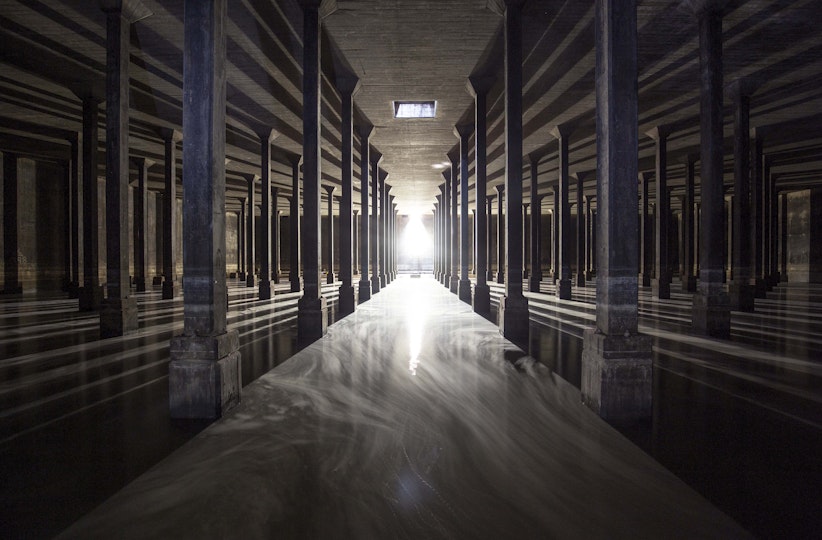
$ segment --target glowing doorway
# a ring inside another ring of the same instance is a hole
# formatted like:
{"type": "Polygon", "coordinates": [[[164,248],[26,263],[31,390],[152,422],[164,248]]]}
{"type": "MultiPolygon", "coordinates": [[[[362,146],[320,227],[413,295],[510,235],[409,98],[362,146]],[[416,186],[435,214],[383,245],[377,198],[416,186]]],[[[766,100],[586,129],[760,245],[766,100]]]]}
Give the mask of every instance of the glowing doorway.
{"type": "Polygon", "coordinates": [[[427,230],[420,215],[409,215],[401,236],[400,245],[399,270],[402,272],[409,272],[416,273],[432,271],[433,256],[431,236],[427,230]]]}

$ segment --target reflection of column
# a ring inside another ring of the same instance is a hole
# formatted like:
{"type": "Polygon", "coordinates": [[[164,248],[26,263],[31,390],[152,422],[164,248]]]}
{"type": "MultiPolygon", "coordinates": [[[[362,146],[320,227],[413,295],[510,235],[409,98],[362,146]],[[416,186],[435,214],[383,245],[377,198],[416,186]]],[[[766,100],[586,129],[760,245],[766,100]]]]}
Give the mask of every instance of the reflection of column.
{"type": "Polygon", "coordinates": [[[522,162],[523,147],[522,112],[522,6],[525,0],[505,0],[504,25],[505,60],[504,64],[505,150],[505,203],[506,224],[505,293],[499,299],[498,320],[500,331],[508,340],[527,350],[529,333],[529,318],[528,301],[523,294],[522,224],[521,208],[523,195],[522,162]]]}
{"type": "Polygon", "coordinates": [[[694,330],[715,337],[730,337],[730,312],[728,299],[723,286],[724,267],[723,240],[723,122],[722,45],[722,16],[718,5],[708,2],[697,13],[699,30],[701,86],[701,170],[700,277],[697,292],[694,296],[692,318],[694,330]]]}
{"type": "Polygon", "coordinates": [[[328,250],[326,254],[327,260],[327,284],[333,284],[335,281],[335,277],[333,269],[334,240],[333,215],[333,193],[335,190],[335,186],[327,186],[323,186],[327,194],[327,208],[329,223],[328,231],[329,237],[327,245],[328,246],[328,250]]]}
{"type": "Polygon", "coordinates": [[[290,156],[290,160],[292,168],[292,195],[290,199],[290,236],[289,243],[290,247],[289,270],[290,292],[299,292],[301,289],[301,268],[300,257],[301,253],[300,246],[301,230],[300,221],[300,168],[301,156],[295,154],[290,156]]]}
{"type": "Polygon", "coordinates": [[[652,410],[652,360],[651,339],[638,333],[638,291],[636,270],[638,266],[637,202],[637,127],[636,0],[596,0],[596,96],[598,209],[601,221],[599,242],[600,264],[597,273],[597,295],[596,326],[584,329],[583,342],[581,388],[583,402],[604,418],[615,421],[627,421],[650,417],[652,410]]]}
{"type": "Polygon", "coordinates": [[[228,301],[225,278],[225,214],[214,210],[225,208],[225,68],[225,0],[186,0],[184,14],[185,44],[183,63],[184,81],[183,118],[186,144],[183,172],[183,188],[185,201],[183,205],[184,261],[184,329],[182,335],[172,338],[170,346],[169,395],[171,416],[177,418],[213,418],[221,416],[240,402],[241,382],[239,339],[236,330],[228,330],[226,316],[228,301]]]}
{"type": "Polygon", "coordinates": [[[468,182],[468,171],[469,167],[468,156],[470,142],[469,140],[474,131],[474,124],[457,124],[454,129],[459,141],[460,210],[460,278],[458,284],[458,294],[460,299],[471,305],[471,285],[468,275],[468,268],[470,256],[468,217],[469,212],[468,203],[469,195],[468,182]]]}
{"type": "Polygon", "coordinates": [[[99,282],[99,266],[98,257],[99,251],[98,234],[99,230],[98,213],[98,182],[99,100],[91,97],[83,97],[82,167],[83,229],[83,286],[79,293],[79,311],[92,311],[98,309],[102,300],[102,292],[99,282]]]}
{"type": "Polygon", "coordinates": [[[4,294],[18,294],[22,293],[19,270],[19,247],[18,194],[18,155],[7,152],[3,153],[3,222],[4,228],[3,232],[4,248],[4,294]]]}
{"type": "Polygon", "coordinates": [[[504,274],[505,247],[504,226],[503,201],[503,194],[506,187],[502,184],[495,186],[497,193],[497,210],[498,214],[497,221],[497,268],[496,283],[504,283],[504,274]]]}
{"type": "Polygon", "coordinates": [[[164,141],[164,177],[165,189],[163,199],[163,270],[164,280],[162,286],[162,299],[171,299],[175,297],[174,285],[176,269],[175,229],[176,219],[176,173],[177,143],[183,138],[179,132],[171,130],[164,130],[162,134],[164,141]]]}
{"type": "Polygon", "coordinates": [[[246,230],[246,264],[247,268],[246,283],[247,287],[255,287],[255,275],[256,271],[255,260],[255,183],[258,177],[254,174],[245,176],[247,183],[247,194],[248,206],[246,230]]]}

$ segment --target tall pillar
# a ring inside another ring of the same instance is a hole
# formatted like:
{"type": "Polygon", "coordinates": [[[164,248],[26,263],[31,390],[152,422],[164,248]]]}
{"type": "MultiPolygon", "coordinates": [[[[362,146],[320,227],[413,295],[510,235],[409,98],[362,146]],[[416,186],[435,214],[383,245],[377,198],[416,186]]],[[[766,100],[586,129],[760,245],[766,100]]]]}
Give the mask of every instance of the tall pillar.
{"type": "Polygon", "coordinates": [[[657,126],[646,134],[655,141],[656,151],[656,164],[655,168],[656,186],[655,245],[655,257],[656,275],[652,282],[652,295],[658,299],[670,299],[670,287],[671,275],[669,249],[670,201],[667,179],[667,139],[671,129],[667,126],[657,126]]]}
{"type": "Polygon", "coordinates": [[[255,240],[255,183],[258,178],[257,174],[245,175],[247,186],[247,196],[248,206],[246,228],[246,240],[245,244],[246,252],[246,266],[247,268],[246,281],[246,287],[254,287],[256,283],[255,280],[256,261],[255,252],[256,245],[255,240]]]}
{"type": "Polygon", "coordinates": [[[371,162],[372,182],[371,205],[371,214],[369,223],[370,235],[371,286],[371,294],[377,294],[381,288],[381,283],[379,277],[379,250],[380,242],[379,219],[379,201],[380,197],[379,178],[380,174],[379,165],[383,155],[371,147],[369,151],[371,162]]]}
{"type": "Polygon", "coordinates": [[[641,196],[640,215],[641,255],[641,281],[643,287],[650,287],[652,282],[654,268],[653,251],[653,226],[652,217],[650,211],[650,182],[653,175],[648,172],[643,172],[638,174],[642,192],[641,196]]]}
{"type": "Polygon", "coordinates": [[[522,348],[527,350],[529,337],[529,318],[528,299],[523,295],[522,224],[521,208],[523,195],[522,162],[523,149],[522,112],[522,6],[525,0],[505,0],[504,25],[505,58],[504,67],[505,95],[505,150],[506,258],[505,294],[499,299],[498,320],[501,334],[522,348]]]}
{"type": "Polygon", "coordinates": [[[302,160],[302,156],[293,154],[288,157],[292,168],[292,195],[290,201],[290,260],[289,279],[291,292],[300,292],[302,288],[301,277],[301,241],[300,196],[301,192],[300,183],[300,164],[302,160]]]}
{"type": "Polygon", "coordinates": [[[724,264],[723,241],[723,118],[722,51],[722,20],[718,2],[705,2],[697,11],[699,34],[701,97],[700,107],[701,123],[701,165],[700,274],[698,289],[693,301],[692,324],[697,332],[716,337],[730,337],[730,306],[723,286],[724,264]]]}
{"type": "Polygon", "coordinates": [[[444,257],[445,273],[443,277],[443,285],[448,289],[450,289],[453,268],[452,267],[452,221],[451,217],[452,207],[452,203],[451,174],[449,170],[442,173],[445,180],[443,192],[444,210],[443,220],[444,226],[443,232],[444,234],[444,257]]]}
{"type": "Polygon", "coordinates": [[[765,298],[766,289],[765,282],[765,275],[763,264],[763,166],[764,159],[762,135],[755,128],[751,130],[752,141],[751,154],[751,220],[753,232],[752,248],[753,264],[753,277],[751,281],[754,287],[755,298],[765,298]]]}
{"type": "MultiPolygon", "coordinates": [[[[448,215],[449,211],[448,198],[448,183],[446,178],[446,182],[438,186],[440,193],[439,197],[440,199],[440,258],[441,262],[440,283],[444,285],[450,284],[450,278],[448,272],[448,267],[450,259],[448,248],[448,215]]],[[[446,177],[446,172],[442,174],[446,177]]]]}
{"type": "Polygon", "coordinates": [[[493,272],[491,261],[491,249],[492,245],[491,241],[493,233],[491,224],[492,220],[492,210],[494,195],[490,195],[486,197],[487,203],[487,207],[486,211],[487,215],[486,230],[486,248],[488,265],[487,270],[487,277],[486,275],[487,282],[493,282],[495,279],[495,275],[493,272]]]}
{"type": "Polygon", "coordinates": [[[594,217],[592,211],[592,204],[593,196],[588,194],[585,198],[585,232],[586,236],[585,243],[586,248],[585,265],[585,275],[587,281],[593,278],[594,270],[593,258],[595,251],[595,232],[594,217]]]}
{"type": "Polygon", "coordinates": [[[451,164],[450,171],[451,177],[450,214],[451,248],[450,252],[451,262],[451,270],[449,286],[450,291],[454,294],[458,294],[459,288],[461,251],[460,246],[460,236],[459,199],[458,194],[460,177],[459,164],[459,151],[453,152],[449,152],[448,157],[451,164]]]}
{"type": "Polygon", "coordinates": [[[278,208],[279,191],[279,187],[272,187],[271,192],[272,201],[271,239],[271,256],[272,260],[271,279],[275,285],[280,283],[279,277],[281,272],[281,229],[280,224],[281,212],[278,208]]]}
{"type": "Polygon", "coordinates": [[[779,233],[780,237],[779,243],[780,247],[780,261],[781,265],[780,270],[780,282],[788,282],[787,266],[788,264],[788,252],[787,248],[788,236],[788,199],[786,191],[785,192],[780,193],[780,214],[779,218],[780,222],[780,229],[779,233]]]}
{"type": "Polygon", "coordinates": [[[380,169],[379,176],[379,195],[380,201],[379,203],[380,209],[378,225],[380,229],[379,234],[379,252],[378,256],[379,262],[379,270],[380,287],[383,288],[388,284],[387,273],[387,252],[389,243],[388,230],[388,223],[390,211],[387,202],[388,199],[387,194],[391,187],[386,184],[388,174],[384,171],[380,169]]]}
{"type": "Polygon", "coordinates": [[[71,228],[70,233],[70,247],[71,261],[70,280],[68,290],[69,298],[78,298],[80,285],[80,239],[81,233],[79,196],[80,184],[80,163],[82,158],[77,133],[73,133],[70,139],[71,153],[69,188],[69,208],[71,228]]]}
{"type": "Polygon", "coordinates": [[[94,97],[87,96],[82,98],[83,112],[82,143],[82,161],[83,235],[83,286],[79,292],[79,311],[94,311],[99,309],[103,296],[99,281],[99,247],[98,238],[99,230],[98,207],[98,182],[99,106],[100,100],[94,97]]]}
{"type": "Polygon", "coordinates": [[[584,226],[586,217],[584,213],[584,180],[587,174],[582,172],[578,172],[574,174],[576,181],[576,195],[577,217],[576,239],[577,243],[576,250],[577,260],[576,287],[585,287],[585,228],[584,226]]]}
{"type": "Polygon", "coordinates": [[[271,143],[278,134],[275,130],[268,130],[258,134],[261,144],[261,200],[260,205],[261,211],[258,234],[259,234],[261,251],[258,255],[260,266],[258,298],[262,300],[270,299],[272,295],[271,282],[271,200],[271,143]]]}
{"type": "MultiPolygon", "coordinates": [[[[352,224],[352,238],[353,248],[352,265],[353,275],[359,275],[359,265],[358,261],[359,247],[359,223],[358,218],[359,210],[353,209],[352,211],[353,215],[352,224]]],[[[353,288],[353,278],[352,280],[352,290],[353,288]]]]}
{"type": "Polygon", "coordinates": [[[133,215],[134,219],[134,255],[135,259],[134,266],[136,292],[146,292],[146,248],[147,226],[146,220],[147,200],[147,185],[148,169],[153,165],[154,161],[144,158],[137,158],[135,162],[138,174],[137,187],[135,194],[133,215]]]}
{"type": "Polygon", "coordinates": [[[389,266],[389,283],[397,278],[397,267],[396,261],[397,239],[396,229],[397,219],[397,213],[396,204],[394,203],[395,197],[394,195],[389,195],[389,208],[391,208],[391,215],[389,223],[390,237],[389,266]]]}
{"type": "Polygon", "coordinates": [[[298,341],[306,345],[320,338],[327,332],[328,317],[325,298],[321,296],[320,277],[321,243],[320,212],[321,150],[321,77],[319,0],[299,0],[303,11],[303,198],[304,214],[301,245],[304,281],[304,292],[298,303],[298,341]]]}
{"type": "Polygon", "coordinates": [[[361,182],[361,218],[359,250],[360,264],[360,279],[358,287],[358,302],[363,303],[371,298],[371,283],[369,279],[369,259],[371,247],[369,209],[369,173],[371,160],[369,139],[374,127],[370,124],[359,126],[361,145],[360,160],[361,182]]]}
{"type": "Polygon", "coordinates": [[[750,133],[749,123],[750,93],[744,82],[740,80],[735,82],[732,89],[734,102],[734,182],[733,235],[732,239],[733,247],[733,278],[728,287],[730,305],[732,309],[749,312],[754,311],[754,288],[750,283],[753,276],[751,250],[753,242],[751,231],[750,206],[750,133]]]}
{"type": "Polygon", "coordinates": [[[336,85],[341,97],[341,116],[342,120],[341,131],[342,138],[341,145],[341,173],[342,195],[340,206],[339,228],[340,248],[340,264],[339,271],[341,283],[338,304],[339,316],[343,317],[355,311],[355,296],[353,284],[353,276],[356,271],[355,267],[356,239],[356,213],[353,209],[353,98],[359,88],[359,80],[356,76],[337,77],[336,85]]]}
{"type": "Polygon", "coordinates": [[[327,194],[327,207],[329,222],[328,235],[329,233],[328,250],[326,255],[327,265],[327,284],[333,284],[335,281],[335,277],[333,269],[334,240],[333,223],[333,194],[335,190],[335,186],[327,186],[323,186],[327,194]]]}
{"type": "Polygon", "coordinates": [[[185,237],[183,248],[184,329],[182,335],[172,338],[170,347],[169,394],[171,416],[179,418],[215,418],[224,414],[239,402],[242,384],[238,332],[227,328],[227,292],[225,278],[225,106],[225,34],[226,0],[186,0],[184,12],[185,40],[184,52],[183,119],[186,148],[183,158],[183,229],[185,237]]]}
{"type": "Polygon", "coordinates": [[[176,208],[176,198],[177,180],[176,175],[177,143],[182,140],[182,134],[175,130],[162,130],[161,134],[164,141],[164,184],[165,188],[163,199],[163,272],[164,278],[162,286],[162,299],[172,299],[175,295],[174,285],[176,270],[176,244],[175,240],[176,208]]]}
{"type": "Polygon", "coordinates": [[[682,221],[683,235],[683,267],[684,273],[682,277],[682,292],[696,292],[695,257],[695,199],[694,195],[695,165],[696,156],[688,156],[685,162],[686,167],[685,176],[685,194],[683,200],[682,221]]]}
{"type": "Polygon", "coordinates": [[[527,249],[529,242],[529,219],[528,208],[531,203],[522,203],[522,231],[521,233],[523,240],[522,258],[523,262],[523,283],[528,277],[528,262],[529,262],[527,249]]]}
{"type": "Polygon", "coordinates": [[[568,158],[568,142],[570,131],[566,126],[556,126],[551,133],[558,141],[558,167],[559,171],[558,186],[558,200],[557,204],[558,212],[556,221],[558,245],[558,260],[557,267],[559,271],[559,275],[557,283],[556,294],[559,299],[571,299],[571,288],[570,253],[569,249],[571,241],[570,226],[569,181],[568,158]]]}
{"type": "Polygon", "coordinates": [[[778,259],[778,201],[777,178],[777,174],[768,174],[767,178],[768,182],[767,188],[769,193],[768,203],[768,210],[770,215],[769,224],[769,280],[768,285],[771,289],[780,282],[778,259]]]}
{"type": "Polygon", "coordinates": [[[497,221],[497,266],[496,283],[504,283],[505,279],[505,253],[506,241],[504,233],[505,228],[503,205],[503,195],[505,188],[505,184],[500,184],[495,187],[497,194],[497,210],[498,214],[497,221]]]}
{"type": "Polygon", "coordinates": [[[471,264],[471,268],[469,272],[473,272],[476,277],[477,265],[476,238],[477,238],[477,208],[471,209],[472,217],[472,241],[470,246],[472,259],[471,264]]]}
{"type": "Polygon", "coordinates": [[[439,207],[441,203],[440,195],[436,195],[435,198],[433,212],[432,211],[433,219],[433,274],[435,279],[439,280],[440,262],[440,249],[439,226],[439,207]]]}
{"type": "Polygon", "coordinates": [[[468,266],[471,255],[468,220],[469,210],[468,206],[469,198],[469,167],[468,156],[470,145],[470,138],[474,131],[474,124],[465,123],[455,125],[454,132],[459,140],[459,163],[460,195],[460,273],[457,292],[460,299],[468,304],[472,304],[471,287],[468,271],[468,266]]]}
{"type": "Polygon", "coordinates": [[[538,193],[538,170],[539,156],[533,153],[529,155],[531,179],[530,192],[531,202],[531,236],[530,240],[531,246],[531,270],[528,290],[532,292],[539,292],[542,278],[541,259],[541,226],[542,198],[538,193]]]}
{"type": "Polygon", "coordinates": [[[18,177],[18,155],[6,152],[3,155],[3,213],[4,279],[3,294],[22,294],[22,286],[20,281],[18,249],[19,228],[18,211],[19,200],[18,177]]]}
{"type": "Polygon", "coordinates": [[[560,192],[558,184],[552,187],[553,200],[551,216],[551,227],[552,239],[551,243],[552,259],[552,281],[555,285],[558,282],[560,273],[559,268],[559,229],[558,224],[559,216],[560,192]]]}
{"type": "Polygon", "coordinates": [[[637,276],[639,235],[637,229],[637,113],[636,0],[596,0],[596,45],[597,205],[599,210],[598,261],[596,296],[596,327],[584,329],[583,342],[581,388],[583,402],[605,419],[612,421],[632,420],[650,416],[652,411],[652,352],[650,339],[638,333],[638,283],[637,276]]]}
{"type": "Polygon", "coordinates": [[[129,260],[128,194],[129,190],[129,68],[130,24],[149,14],[138,0],[104,0],[101,4],[106,16],[107,37],[106,42],[106,263],[107,272],[106,279],[107,298],[101,306],[100,319],[100,334],[103,338],[123,335],[135,331],[138,325],[138,314],[136,300],[130,293],[129,260]]]}
{"type": "Polygon", "coordinates": [[[245,226],[246,198],[238,198],[240,205],[240,210],[238,213],[238,225],[237,229],[238,243],[238,279],[242,281],[246,280],[245,271],[245,226]]]}

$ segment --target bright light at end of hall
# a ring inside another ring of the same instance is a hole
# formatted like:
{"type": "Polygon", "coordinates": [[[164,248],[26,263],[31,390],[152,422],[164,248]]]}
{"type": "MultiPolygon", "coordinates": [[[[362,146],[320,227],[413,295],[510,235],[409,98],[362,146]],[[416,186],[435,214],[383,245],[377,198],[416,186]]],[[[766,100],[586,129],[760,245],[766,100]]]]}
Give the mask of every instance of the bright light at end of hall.
{"type": "Polygon", "coordinates": [[[410,215],[402,237],[402,249],[407,256],[413,258],[422,256],[430,252],[431,248],[431,240],[425,228],[419,215],[410,215]]]}

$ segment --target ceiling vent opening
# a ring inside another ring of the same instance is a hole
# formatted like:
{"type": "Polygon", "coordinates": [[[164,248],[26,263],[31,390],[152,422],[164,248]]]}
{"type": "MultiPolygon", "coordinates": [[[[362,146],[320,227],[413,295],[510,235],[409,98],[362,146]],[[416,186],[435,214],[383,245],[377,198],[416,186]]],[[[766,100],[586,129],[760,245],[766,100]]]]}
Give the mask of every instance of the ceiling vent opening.
{"type": "Polygon", "coordinates": [[[435,118],[436,114],[436,101],[394,101],[394,118],[435,118]]]}

